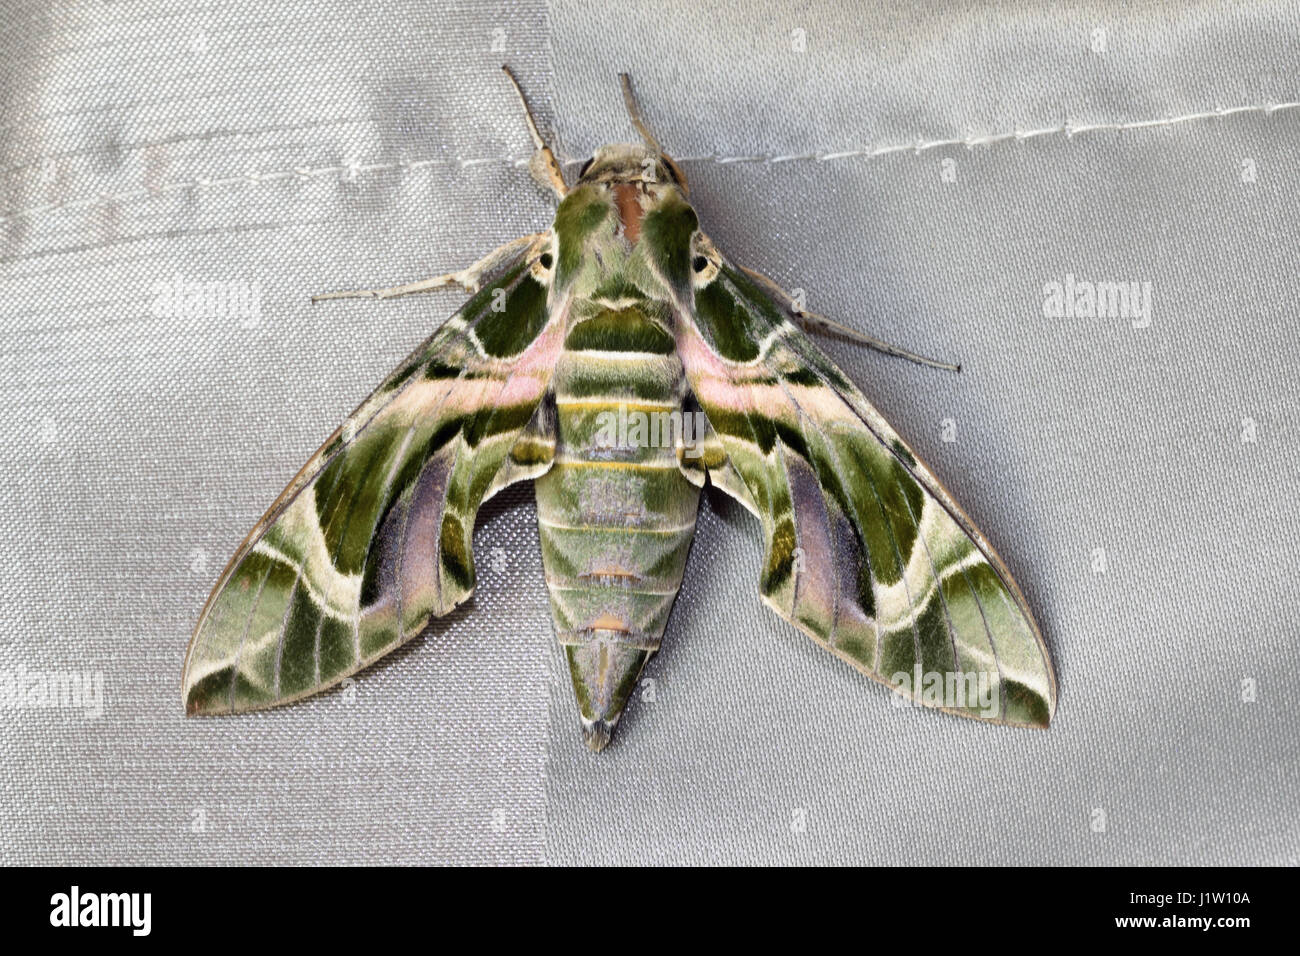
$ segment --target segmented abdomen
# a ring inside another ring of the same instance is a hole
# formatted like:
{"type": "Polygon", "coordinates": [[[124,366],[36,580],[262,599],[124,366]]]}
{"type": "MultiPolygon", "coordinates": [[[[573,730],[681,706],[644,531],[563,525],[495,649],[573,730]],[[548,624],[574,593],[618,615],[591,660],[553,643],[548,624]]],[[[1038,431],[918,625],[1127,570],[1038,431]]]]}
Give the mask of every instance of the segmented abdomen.
{"type": "Polygon", "coordinates": [[[535,482],[542,552],[557,637],[565,649],[585,724],[614,724],[646,661],[659,646],[682,576],[695,525],[699,488],[686,479],[677,461],[683,434],[690,442],[694,421],[682,422],[683,371],[669,334],[635,307],[621,309],[597,308],[575,314],[553,381],[557,420],[557,442],[553,467],[535,482]]]}

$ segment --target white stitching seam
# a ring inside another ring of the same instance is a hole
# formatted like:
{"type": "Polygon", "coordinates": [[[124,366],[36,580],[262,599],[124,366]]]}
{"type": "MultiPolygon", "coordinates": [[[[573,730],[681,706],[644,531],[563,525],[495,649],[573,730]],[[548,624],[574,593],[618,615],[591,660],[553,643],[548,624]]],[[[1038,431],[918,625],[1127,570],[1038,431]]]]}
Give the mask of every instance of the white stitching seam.
{"type": "MultiPolygon", "coordinates": [[[[1225,108],[1161,119],[1111,123],[1075,124],[1068,122],[1058,126],[935,140],[921,139],[908,143],[831,152],[794,154],[712,155],[674,157],[678,163],[713,163],[721,165],[745,163],[776,164],[801,161],[828,162],[854,158],[868,159],[886,155],[911,152],[917,154],[936,148],[964,146],[969,149],[1013,140],[1019,142],[1031,139],[1064,134],[1068,140],[1083,133],[1159,128],[1249,113],[1271,114],[1300,107],[1300,100],[1271,104],[1225,108]]],[[[251,173],[221,178],[202,178],[115,193],[103,193],[80,199],[31,207],[0,214],[0,224],[64,209],[80,209],[192,190],[206,190],[250,183],[257,184],[298,178],[307,179],[342,174],[346,181],[354,180],[359,174],[400,170],[404,173],[431,167],[469,168],[488,165],[528,166],[529,158],[482,157],[463,159],[437,159],[369,164],[352,163],[320,167],[301,167],[270,173],[251,173]]],[[[563,166],[575,166],[585,161],[586,158],[563,160],[563,166]]]]}

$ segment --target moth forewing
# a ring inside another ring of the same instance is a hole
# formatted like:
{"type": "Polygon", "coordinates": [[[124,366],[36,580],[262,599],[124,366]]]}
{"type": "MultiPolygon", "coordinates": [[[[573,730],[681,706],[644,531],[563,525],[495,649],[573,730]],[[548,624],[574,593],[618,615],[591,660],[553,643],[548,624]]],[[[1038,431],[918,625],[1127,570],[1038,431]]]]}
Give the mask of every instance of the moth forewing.
{"type": "Polygon", "coordinates": [[[444,615],[473,593],[472,539],[473,519],[482,501],[509,481],[537,476],[549,466],[549,436],[532,427],[563,341],[563,306],[553,312],[547,301],[551,271],[534,268],[550,246],[544,237],[515,252],[492,279],[398,368],[318,451],[240,546],[205,606],[187,652],[182,685],[187,714],[240,711],[290,702],[337,683],[418,633],[431,617],[444,615]]]}
{"type": "Polygon", "coordinates": [[[844,375],[785,317],[771,297],[742,271],[723,260],[712,281],[697,283],[693,309],[679,324],[678,347],[690,385],[744,487],[749,506],[758,510],[768,541],[760,588],[769,606],[857,668],[920,703],[965,716],[1018,725],[1046,726],[1055,708],[1055,683],[1048,655],[1028,607],[1003,564],[942,487],[844,375]]]}

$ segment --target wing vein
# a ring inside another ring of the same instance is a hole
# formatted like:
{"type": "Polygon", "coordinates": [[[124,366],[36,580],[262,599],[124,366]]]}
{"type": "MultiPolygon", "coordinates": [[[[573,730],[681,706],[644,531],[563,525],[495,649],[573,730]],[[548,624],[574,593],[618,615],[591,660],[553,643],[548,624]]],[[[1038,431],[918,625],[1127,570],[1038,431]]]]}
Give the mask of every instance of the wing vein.
{"type": "Polygon", "coordinates": [[[261,597],[274,565],[269,562],[259,584],[258,590],[250,608],[236,653],[233,659],[229,691],[229,708],[233,713],[234,707],[235,691],[242,653],[250,630],[253,618],[260,603],[261,597]]]}

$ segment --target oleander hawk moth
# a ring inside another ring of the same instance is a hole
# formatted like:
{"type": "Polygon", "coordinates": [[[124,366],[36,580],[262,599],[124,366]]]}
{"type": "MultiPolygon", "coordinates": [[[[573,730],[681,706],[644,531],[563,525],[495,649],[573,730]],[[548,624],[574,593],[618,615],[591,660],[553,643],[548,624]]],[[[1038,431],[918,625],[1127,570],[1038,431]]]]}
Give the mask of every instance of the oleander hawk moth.
{"type": "Polygon", "coordinates": [[[628,95],[629,111],[646,144],[601,147],[569,188],[526,111],[537,150],[532,169],[561,199],[550,229],[507,244],[465,271],[393,288],[324,295],[391,297],[460,283],[475,293],[376,390],[306,464],[239,547],[205,605],[185,657],[182,694],[188,715],[239,712],[288,703],[333,686],[399,646],[470,597],[474,590],[473,529],[480,505],[508,484],[534,481],[546,586],[589,748],[604,748],[646,664],[660,645],[686,566],[701,489],[709,483],[756,516],[765,542],[758,587],[764,603],[852,667],[925,705],[999,724],[1045,727],[1055,711],[1056,689],[1050,659],[1027,603],[1000,559],[942,486],[856,388],[799,328],[819,324],[768,281],[732,263],[701,230],[681,171],[644,129],[628,95]]]}

